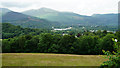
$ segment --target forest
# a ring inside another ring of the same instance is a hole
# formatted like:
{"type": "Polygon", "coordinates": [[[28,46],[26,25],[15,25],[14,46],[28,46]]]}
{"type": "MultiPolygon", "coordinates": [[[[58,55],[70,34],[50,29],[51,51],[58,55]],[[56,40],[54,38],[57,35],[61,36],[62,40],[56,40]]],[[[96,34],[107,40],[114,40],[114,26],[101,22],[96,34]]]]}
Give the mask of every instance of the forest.
{"type": "Polygon", "coordinates": [[[2,34],[3,32],[2,41],[2,45],[3,53],[55,53],[68,54],[72,54],[91,55],[96,55],[103,54],[102,50],[115,51],[114,46],[113,48],[114,41],[113,43],[112,38],[118,39],[119,42],[120,38],[120,31],[118,31],[115,33],[111,32],[107,32],[107,30],[102,31],[100,30],[99,30],[95,32],[86,31],[80,32],[79,30],[77,31],[69,30],[71,31],[59,32],[54,32],[50,30],[42,29],[41,29],[23,28],[19,26],[15,26],[8,23],[3,23],[2,26],[3,27],[2,34]],[[68,34],[63,34],[66,33],[68,34]]]}

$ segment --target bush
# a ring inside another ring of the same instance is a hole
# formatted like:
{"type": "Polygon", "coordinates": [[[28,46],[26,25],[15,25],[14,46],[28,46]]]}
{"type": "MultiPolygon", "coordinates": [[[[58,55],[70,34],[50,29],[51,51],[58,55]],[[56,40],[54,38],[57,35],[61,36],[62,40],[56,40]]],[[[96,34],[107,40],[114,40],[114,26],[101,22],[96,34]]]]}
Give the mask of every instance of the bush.
{"type": "Polygon", "coordinates": [[[114,42],[114,47],[115,51],[112,52],[108,51],[102,50],[105,55],[108,55],[105,57],[109,59],[110,60],[103,62],[103,64],[101,66],[101,68],[119,68],[120,66],[120,42],[116,42],[118,41],[115,39],[116,40],[112,39],[114,42]]]}

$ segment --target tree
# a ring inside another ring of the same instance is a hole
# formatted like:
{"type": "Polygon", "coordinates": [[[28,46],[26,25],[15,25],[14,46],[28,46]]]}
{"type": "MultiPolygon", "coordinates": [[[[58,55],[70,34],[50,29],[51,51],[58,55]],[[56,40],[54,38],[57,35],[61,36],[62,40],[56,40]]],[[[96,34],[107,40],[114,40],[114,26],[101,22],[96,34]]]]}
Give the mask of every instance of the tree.
{"type": "Polygon", "coordinates": [[[114,50],[113,45],[113,40],[112,42],[111,38],[115,38],[114,34],[107,34],[107,35],[100,39],[99,38],[99,42],[98,46],[100,49],[100,50],[104,49],[105,50],[113,51],[114,50]]]}
{"type": "Polygon", "coordinates": [[[99,37],[97,36],[82,36],[81,38],[80,36],[79,47],[81,49],[78,49],[80,54],[96,54],[95,47],[97,43],[97,41],[99,37]]]}
{"type": "Polygon", "coordinates": [[[107,55],[106,58],[110,60],[103,62],[103,65],[102,63],[101,68],[119,68],[120,66],[120,42],[118,42],[115,38],[115,41],[112,37],[112,39],[114,42],[114,47],[115,51],[112,52],[108,51],[102,50],[105,55],[107,55]]]}
{"type": "Polygon", "coordinates": [[[2,39],[2,51],[3,53],[7,53],[11,52],[10,45],[8,41],[8,39],[4,39],[3,41],[2,39]]]}
{"type": "Polygon", "coordinates": [[[73,53],[74,47],[73,48],[74,45],[73,44],[76,40],[75,36],[71,35],[66,35],[62,36],[62,37],[60,41],[59,40],[60,52],[63,53],[73,53]]]}
{"type": "Polygon", "coordinates": [[[48,52],[48,50],[53,43],[53,38],[51,34],[47,33],[42,33],[40,36],[40,40],[38,44],[38,51],[41,52],[48,52]]]}

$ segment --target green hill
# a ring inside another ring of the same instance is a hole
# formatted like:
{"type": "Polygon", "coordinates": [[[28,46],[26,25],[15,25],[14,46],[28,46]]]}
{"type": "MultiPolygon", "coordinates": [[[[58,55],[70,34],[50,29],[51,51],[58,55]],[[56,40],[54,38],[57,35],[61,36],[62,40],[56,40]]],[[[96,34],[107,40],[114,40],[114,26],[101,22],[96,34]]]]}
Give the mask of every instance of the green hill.
{"type": "Polygon", "coordinates": [[[1,16],[7,13],[8,12],[12,11],[6,8],[0,8],[0,16],[1,16]]]}
{"type": "Polygon", "coordinates": [[[10,23],[14,25],[19,25],[23,27],[36,28],[52,28],[52,26],[56,27],[57,26],[70,26],[75,25],[73,26],[80,25],[84,26],[86,25],[93,26],[100,25],[107,26],[105,25],[110,26],[108,25],[113,26],[117,26],[118,24],[118,14],[95,14],[91,16],[80,15],[72,12],[61,12],[47,8],[43,8],[35,10],[35,9],[30,10],[22,12],[22,13],[15,12],[8,9],[2,8],[0,10],[2,9],[2,22],[5,23],[10,23]]]}
{"type": "Polygon", "coordinates": [[[32,9],[33,10],[24,11],[23,14],[25,14],[36,17],[46,19],[52,21],[57,21],[64,25],[79,25],[77,24],[86,25],[114,25],[112,24],[117,25],[118,21],[117,23],[117,19],[118,15],[116,14],[102,14],[100,15],[98,14],[90,16],[81,15],[71,12],[61,12],[47,8],[42,8],[40,9],[36,9],[38,10],[32,9]]]}
{"type": "Polygon", "coordinates": [[[95,19],[93,20],[97,22],[97,24],[103,25],[101,24],[106,25],[111,25],[115,26],[118,25],[118,14],[114,14],[110,13],[112,14],[95,14],[91,16],[95,19]]]}
{"type": "Polygon", "coordinates": [[[39,19],[41,18],[34,17],[20,13],[11,11],[12,12],[8,12],[2,16],[2,22],[5,23],[10,23],[14,25],[19,25],[23,27],[36,28],[51,28],[52,26],[56,26],[60,23],[50,21],[43,19],[39,19]]]}
{"type": "Polygon", "coordinates": [[[68,25],[77,24],[90,24],[86,22],[88,21],[85,21],[90,18],[89,16],[85,16],[70,12],[61,12],[54,10],[46,8],[40,8],[42,9],[34,10],[29,10],[22,13],[25,14],[36,17],[46,19],[52,21],[57,21],[64,25],[68,25]]]}

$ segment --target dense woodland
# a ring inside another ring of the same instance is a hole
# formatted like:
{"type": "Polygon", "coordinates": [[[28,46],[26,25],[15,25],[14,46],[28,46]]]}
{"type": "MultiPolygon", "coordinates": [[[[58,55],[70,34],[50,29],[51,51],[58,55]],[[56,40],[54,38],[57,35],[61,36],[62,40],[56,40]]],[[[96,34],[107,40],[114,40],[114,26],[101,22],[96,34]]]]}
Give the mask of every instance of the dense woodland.
{"type": "Polygon", "coordinates": [[[90,31],[84,32],[83,30],[83,32],[71,30],[72,31],[64,31],[68,34],[64,35],[63,36],[63,32],[54,32],[50,30],[43,29],[39,29],[23,28],[19,26],[15,26],[8,23],[3,23],[3,29],[2,44],[2,48],[4,53],[56,53],[73,54],[103,54],[102,51],[103,50],[115,51],[113,47],[114,42],[113,44],[112,38],[116,38],[116,39],[120,40],[120,33],[118,30],[116,33],[108,32],[105,30],[103,31],[99,30],[96,32],[88,32],[90,31]]]}

